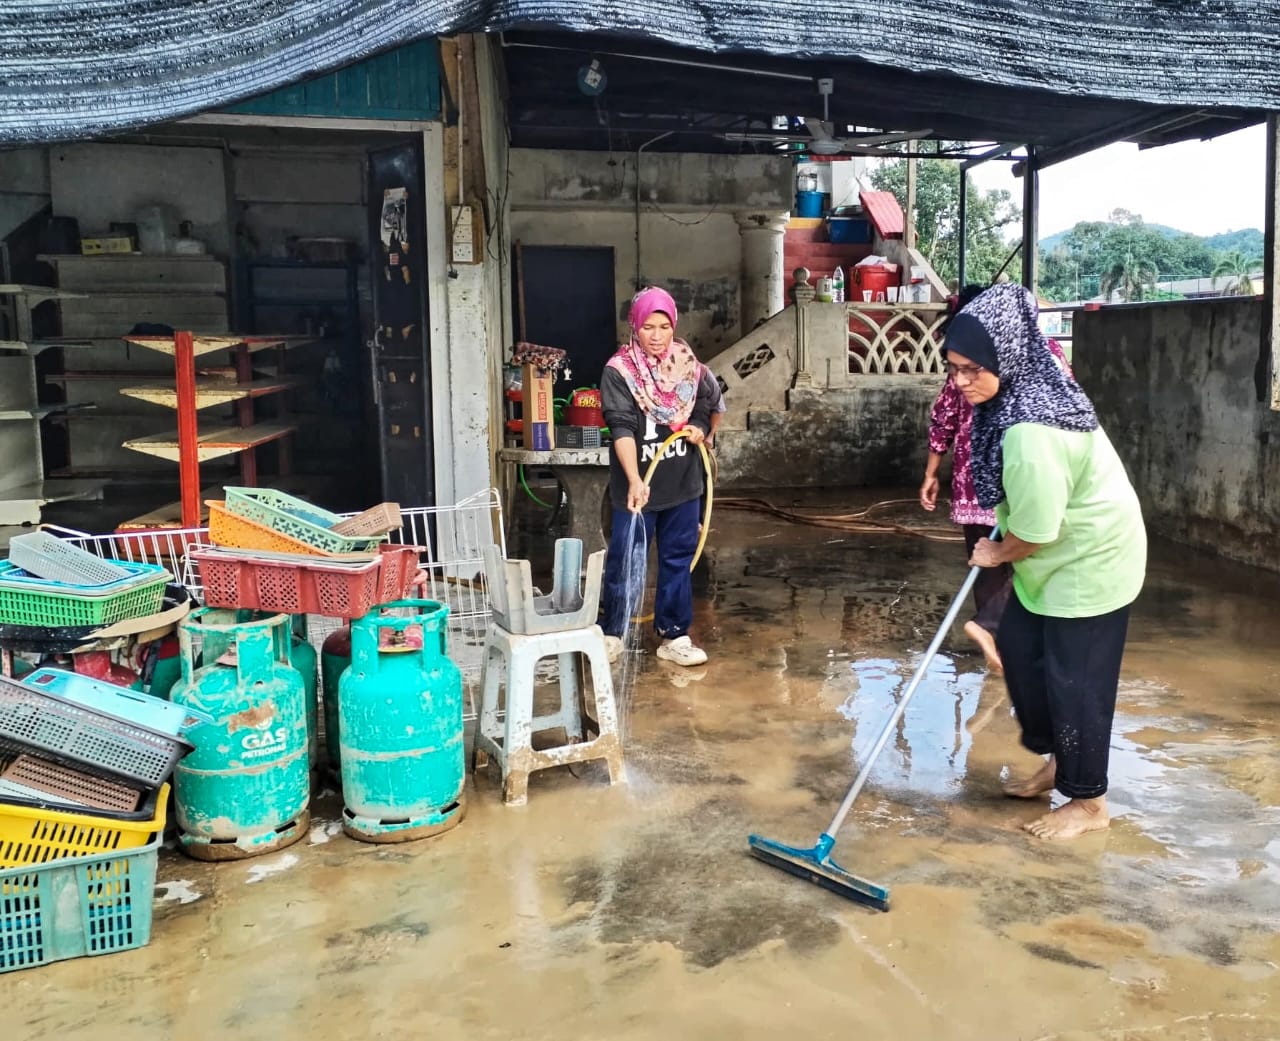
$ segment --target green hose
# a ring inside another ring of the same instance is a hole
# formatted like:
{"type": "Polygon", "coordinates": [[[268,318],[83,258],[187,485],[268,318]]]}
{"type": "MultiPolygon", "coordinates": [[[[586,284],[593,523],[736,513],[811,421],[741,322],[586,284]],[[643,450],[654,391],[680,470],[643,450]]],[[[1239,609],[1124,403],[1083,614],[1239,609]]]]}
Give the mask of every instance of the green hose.
{"type": "Polygon", "coordinates": [[[521,485],[528,496],[538,505],[546,509],[553,509],[551,505],[544,502],[533,493],[528,485],[526,477],[525,467],[522,463],[519,467],[519,477],[521,485]]]}

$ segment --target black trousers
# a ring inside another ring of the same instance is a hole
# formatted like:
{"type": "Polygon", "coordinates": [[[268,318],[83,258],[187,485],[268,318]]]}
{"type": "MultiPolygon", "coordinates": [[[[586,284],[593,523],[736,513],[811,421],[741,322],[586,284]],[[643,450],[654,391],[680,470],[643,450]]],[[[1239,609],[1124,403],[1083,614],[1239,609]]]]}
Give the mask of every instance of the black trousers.
{"type": "MultiPolygon", "coordinates": [[[[1004,564],[997,567],[981,569],[973,587],[975,614],[972,619],[993,636],[997,633],[1011,593],[1012,569],[1010,565],[1004,564]]],[[[968,524],[963,526],[967,556],[966,560],[971,556],[979,539],[990,536],[991,526],[976,524],[968,524]]]]}
{"type": "Polygon", "coordinates": [[[1129,606],[1104,615],[1084,618],[1056,618],[1031,613],[1012,595],[996,636],[1009,692],[1022,732],[1022,745],[1036,754],[1053,753],[1056,759],[1056,789],[1069,798],[1097,798],[1107,791],[1109,747],[1129,614],[1129,606]]]}

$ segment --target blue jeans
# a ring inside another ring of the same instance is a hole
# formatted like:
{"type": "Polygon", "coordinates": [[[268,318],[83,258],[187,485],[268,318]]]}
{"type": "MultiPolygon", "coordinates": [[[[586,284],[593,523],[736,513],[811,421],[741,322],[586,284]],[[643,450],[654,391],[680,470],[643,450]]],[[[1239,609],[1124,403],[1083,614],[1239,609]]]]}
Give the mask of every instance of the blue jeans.
{"type": "MultiPolygon", "coordinates": [[[[693,606],[690,566],[697,547],[701,517],[701,500],[695,499],[667,509],[641,514],[646,538],[650,544],[657,543],[658,572],[654,617],[655,631],[664,638],[673,639],[687,634],[692,622],[693,606]]],[[[602,628],[607,635],[621,636],[626,629],[629,611],[639,610],[639,604],[626,604],[625,562],[630,550],[633,514],[629,511],[614,509],[612,519],[612,532],[606,562],[602,593],[602,628]]],[[[639,543],[640,527],[639,523],[635,527],[635,543],[639,543]]]]}

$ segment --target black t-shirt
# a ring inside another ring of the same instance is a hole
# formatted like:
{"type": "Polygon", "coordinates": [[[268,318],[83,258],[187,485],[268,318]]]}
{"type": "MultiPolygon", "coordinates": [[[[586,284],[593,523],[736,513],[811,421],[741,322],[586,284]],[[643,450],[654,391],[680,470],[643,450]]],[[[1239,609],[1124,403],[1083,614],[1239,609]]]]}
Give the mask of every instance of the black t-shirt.
{"type": "MultiPolygon", "coordinates": [[[[639,476],[643,478],[658,449],[672,432],[668,426],[655,423],[637,405],[624,376],[615,369],[606,367],[601,378],[602,405],[605,421],[615,442],[621,437],[633,437],[636,443],[639,476]]],[[[682,438],[669,445],[650,482],[650,496],[646,511],[667,509],[701,497],[704,490],[704,470],[700,450],[682,438]]],[[[614,509],[625,509],[629,483],[614,450],[610,454],[610,493],[614,509]]],[[[705,380],[700,382],[689,424],[708,433],[711,406],[705,380]]]]}

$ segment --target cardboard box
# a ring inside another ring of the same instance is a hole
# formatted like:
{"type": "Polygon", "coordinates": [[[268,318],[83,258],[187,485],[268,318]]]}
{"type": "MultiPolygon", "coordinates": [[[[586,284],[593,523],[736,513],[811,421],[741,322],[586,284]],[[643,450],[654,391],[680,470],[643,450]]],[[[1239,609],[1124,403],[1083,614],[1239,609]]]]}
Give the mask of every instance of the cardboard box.
{"type": "Polygon", "coordinates": [[[127,236],[100,236],[92,238],[82,238],[80,242],[82,255],[129,254],[133,252],[133,243],[131,238],[127,236]]]}
{"type": "Polygon", "coordinates": [[[556,448],[555,436],[553,390],[554,377],[540,375],[535,366],[527,364],[522,367],[522,434],[523,446],[526,450],[547,451],[556,448]]]}

